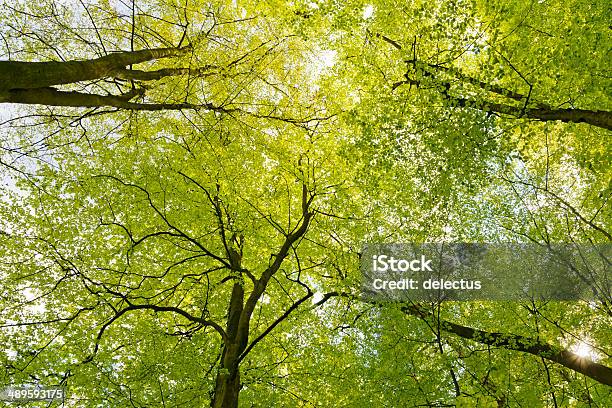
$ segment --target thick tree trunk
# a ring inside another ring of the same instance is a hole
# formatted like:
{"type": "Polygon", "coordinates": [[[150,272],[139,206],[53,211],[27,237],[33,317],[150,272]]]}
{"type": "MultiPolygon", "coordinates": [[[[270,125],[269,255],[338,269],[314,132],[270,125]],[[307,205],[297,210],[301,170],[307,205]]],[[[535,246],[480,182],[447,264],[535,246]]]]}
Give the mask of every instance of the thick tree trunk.
{"type": "Polygon", "coordinates": [[[239,331],[239,325],[244,306],[244,290],[242,282],[236,282],[233,287],[228,314],[227,327],[227,333],[228,341],[224,347],[219,370],[217,375],[213,399],[211,403],[211,408],[237,408],[241,386],[240,382],[239,361],[239,357],[246,347],[247,338],[240,338],[239,331]]]}
{"type": "MultiPolygon", "coordinates": [[[[544,122],[549,121],[555,121],[579,123],[585,123],[608,130],[612,130],[612,112],[577,109],[561,109],[545,108],[527,109],[524,111],[520,108],[503,104],[485,102],[480,104],[476,103],[474,107],[487,111],[539,120],[544,122]]],[[[463,99],[463,105],[467,104],[463,99]]]]}
{"type": "Polygon", "coordinates": [[[527,117],[547,121],[556,121],[580,123],[585,123],[605,129],[612,130],[612,112],[604,111],[599,111],[576,109],[531,109],[526,112],[527,117]]]}
{"type": "Polygon", "coordinates": [[[48,88],[24,89],[13,89],[6,91],[0,91],[0,102],[6,103],[35,104],[50,106],[89,107],[101,107],[106,106],[122,108],[128,108],[135,104],[128,101],[138,95],[135,93],[130,93],[122,95],[101,95],[73,92],[59,91],[53,88],[47,87],[48,88]]]}
{"type": "Polygon", "coordinates": [[[121,95],[102,95],[74,92],[59,91],[53,88],[38,88],[34,89],[13,89],[5,91],[0,90],[0,103],[36,104],[50,106],[81,107],[112,107],[120,109],[153,111],[190,109],[192,110],[203,109],[225,111],[230,111],[219,108],[217,108],[210,104],[197,105],[188,103],[142,103],[130,102],[131,99],[143,93],[144,89],[140,89],[141,92],[132,92],[121,95]]]}
{"type": "Polygon", "coordinates": [[[454,106],[472,108],[487,112],[509,115],[519,118],[526,118],[538,120],[543,122],[550,121],[555,121],[579,123],[585,123],[608,130],[612,130],[612,112],[608,111],[600,111],[577,109],[531,108],[523,110],[522,108],[505,104],[473,100],[462,98],[458,98],[445,94],[445,98],[454,106]]]}
{"type": "Polygon", "coordinates": [[[96,59],[59,62],[54,61],[42,62],[0,61],[0,90],[44,88],[56,85],[67,84],[113,76],[115,70],[122,70],[127,66],[157,59],[178,56],[187,52],[190,48],[184,47],[182,48],[161,48],[145,50],[113,53],[96,59]]]}
{"type": "Polygon", "coordinates": [[[238,365],[238,358],[241,352],[238,344],[230,344],[224,351],[222,361],[222,367],[217,374],[214,396],[211,406],[213,408],[238,408],[239,395],[241,387],[240,380],[240,373],[238,365]]]}

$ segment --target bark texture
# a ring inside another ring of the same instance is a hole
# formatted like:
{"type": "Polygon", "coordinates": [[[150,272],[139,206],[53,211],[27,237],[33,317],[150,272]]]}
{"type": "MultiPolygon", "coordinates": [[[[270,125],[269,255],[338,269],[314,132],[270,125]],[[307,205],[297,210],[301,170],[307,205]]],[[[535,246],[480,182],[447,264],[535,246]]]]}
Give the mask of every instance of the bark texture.
{"type": "Polygon", "coordinates": [[[541,121],[545,122],[550,121],[555,121],[579,123],[586,123],[603,129],[612,130],[612,112],[606,111],[587,110],[579,109],[556,109],[548,107],[525,109],[510,105],[497,103],[472,101],[465,99],[449,97],[446,98],[460,107],[470,107],[487,112],[510,115],[518,118],[522,117],[541,121]]]}
{"type": "Polygon", "coordinates": [[[49,88],[25,89],[14,89],[4,92],[0,91],[0,102],[27,104],[37,104],[49,106],[90,107],[112,107],[120,109],[158,111],[162,110],[199,109],[217,110],[227,112],[227,109],[216,108],[209,104],[203,104],[199,105],[188,103],[142,103],[130,102],[134,97],[145,94],[143,89],[139,89],[120,95],[101,95],[76,92],[71,92],[59,91],[54,88],[48,87],[49,88]]]}
{"type": "Polygon", "coordinates": [[[145,86],[133,87],[130,91],[117,95],[102,95],[89,93],[63,91],[54,87],[59,86],[109,78],[144,82],[156,81],[166,77],[182,75],[205,76],[216,74],[217,67],[208,65],[200,68],[165,68],[149,71],[127,69],[128,66],[158,59],[177,57],[190,52],[191,46],[179,48],[160,48],[136,51],[112,53],[99,58],[88,60],[76,60],[60,62],[53,61],[45,62],[0,61],[0,103],[36,104],[51,106],[82,107],[112,107],[120,109],[158,111],[163,110],[198,109],[211,109],[212,106],[186,103],[135,103],[130,100],[136,97],[145,95],[145,86]]]}
{"type": "Polygon", "coordinates": [[[12,89],[34,89],[98,79],[112,77],[116,70],[122,70],[129,65],[136,64],[157,59],[179,56],[189,51],[189,47],[181,48],[162,48],[125,52],[112,53],[99,58],[88,60],[74,60],[62,62],[51,61],[43,62],[0,61],[0,92],[12,89]]]}
{"type": "Polygon", "coordinates": [[[242,282],[236,282],[233,287],[228,314],[227,327],[226,331],[228,338],[222,353],[221,362],[217,375],[215,387],[214,396],[211,407],[216,408],[237,408],[241,386],[240,384],[239,357],[246,347],[248,336],[240,335],[238,329],[241,316],[243,312],[244,296],[244,290],[242,282]]]}

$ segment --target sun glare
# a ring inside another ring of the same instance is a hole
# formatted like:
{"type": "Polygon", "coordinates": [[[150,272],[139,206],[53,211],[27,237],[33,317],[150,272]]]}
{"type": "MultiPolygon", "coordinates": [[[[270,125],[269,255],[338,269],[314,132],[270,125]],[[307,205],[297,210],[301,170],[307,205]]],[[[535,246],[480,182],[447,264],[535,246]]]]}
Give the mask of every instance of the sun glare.
{"type": "Polygon", "coordinates": [[[594,351],[592,347],[588,344],[584,342],[581,342],[576,344],[571,347],[571,351],[577,355],[582,358],[587,358],[591,360],[596,361],[597,359],[597,355],[594,351]]]}

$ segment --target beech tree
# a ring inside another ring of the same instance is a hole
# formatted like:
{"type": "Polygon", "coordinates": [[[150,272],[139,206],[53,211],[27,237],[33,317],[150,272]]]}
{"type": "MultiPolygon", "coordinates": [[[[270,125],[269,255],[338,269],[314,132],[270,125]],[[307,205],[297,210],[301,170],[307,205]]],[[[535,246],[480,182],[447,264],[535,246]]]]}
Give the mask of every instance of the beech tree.
{"type": "Polygon", "coordinates": [[[235,2],[76,2],[4,3],[1,16],[4,48],[0,65],[0,100],[3,104],[1,169],[5,186],[0,203],[0,293],[1,385],[66,386],[66,407],[185,406],[200,407],[313,406],[607,406],[612,399],[610,324],[612,304],[609,282],[598,282],[594,298],[574,301],[458,301],[378,303],[362,295],[360,265],[363,244],[403,242],[506,242],[610,244],[610,108],[606,6],[584,2],[417,2],[405,4],[350,1],[243,4],[235,2]]]}
{"type": "Polygon", "coordinates": [[[56,106],[93,107],[109,106],[130,109],[145,109],[150,110],[195,108],[187,104],[141,104],[130,102],[135,96],[144,96],[145,88],[135,88],[119,95],[99,95],[72,91],[68,92],[55,89],[54,86],[111,78],[116,79],[150,81],[176,75],[193,74],[198,75],[206,72],[206,68],[167,68],[151,71],[129,70],[127,66],[144,62],[183,55],[189,51],[190,47],[177,47],[113,53],[96,59],[82,61],[42,62],[0,61],[0,69],[2,85],[0,101],[6,103],[38,104],[56,106]]]}

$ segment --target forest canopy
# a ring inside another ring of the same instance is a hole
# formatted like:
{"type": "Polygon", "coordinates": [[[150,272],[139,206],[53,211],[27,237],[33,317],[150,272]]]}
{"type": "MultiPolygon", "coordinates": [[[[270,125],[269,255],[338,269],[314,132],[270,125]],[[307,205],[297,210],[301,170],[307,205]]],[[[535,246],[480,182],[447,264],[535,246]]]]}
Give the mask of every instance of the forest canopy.
{"type": "Polygon", "coordinates": [[[0,7],[0,254],[0,387],[63,387],[65,400],[22,402],[20,406],[112,407],[608,407],[612,402],[612,294],[608,278],[590,284],[592,296],[568,300],[550,299],[380,302],[363,296],[360,264],[365,245],[403,243],[524,243],[549,248],[562,243],[604,248],[600,260],[609,275],[612,234],[612,96],[610,6],[603,0],[300,1],[98,0],[6,1],[0,7]]]}

